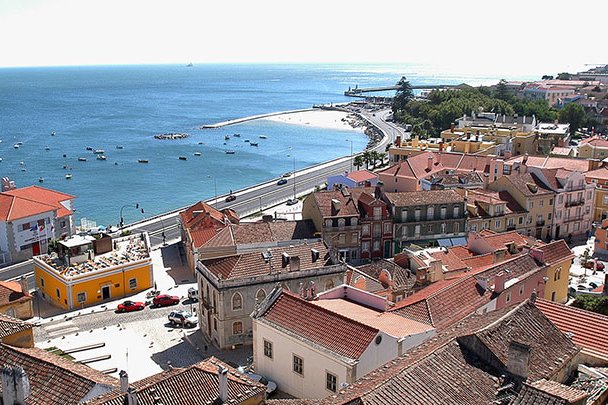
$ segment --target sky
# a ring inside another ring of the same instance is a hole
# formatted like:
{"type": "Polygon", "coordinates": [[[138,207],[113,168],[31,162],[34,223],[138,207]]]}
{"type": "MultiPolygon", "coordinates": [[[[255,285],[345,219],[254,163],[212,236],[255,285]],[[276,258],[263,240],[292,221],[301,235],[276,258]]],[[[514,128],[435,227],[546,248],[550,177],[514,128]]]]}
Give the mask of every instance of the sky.
{"type": "Polygon", "coordinates": [[[576,4],[543,0],[498,2],[470,0],[455,1],[357,0],[166,0],[0,0],[0,67],[24,66],[183,63],[420,63],[451,71],[499,75],[538,74],[585,70],[585,64],[608,64],[608,47],[603,46],[601,19],[608,15],[608,1],[588,0],[578,11],[576,4]],[[597,17],[598,24],[590,23],[597,17]]]}

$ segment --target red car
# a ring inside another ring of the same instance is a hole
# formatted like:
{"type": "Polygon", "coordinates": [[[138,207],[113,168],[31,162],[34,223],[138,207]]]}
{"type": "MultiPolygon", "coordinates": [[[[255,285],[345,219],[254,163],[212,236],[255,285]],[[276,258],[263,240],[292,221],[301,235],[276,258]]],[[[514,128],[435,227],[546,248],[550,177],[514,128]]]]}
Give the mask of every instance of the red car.
{"type": "Polygon", "coordinates": [[[585,263],[584,267],[588,269],[594,269],[594,265],[596,261],[597,265],[596,270],[601,271],[603,271],[605,267],[603,263],[599,261],[591,260],[590,260],[585,263]]]}
{"type": "Polygon", "coordinates": [[[177,296],[173,296],[166,294],[162,294],[155,297],[154,298],[152,302],[152,306],[157,307],[167,306],[177,304],[180,302],[180,298],[177,296]]]}
{"type": "Polygon", "coordinates": [[[142,310],[145,308],[145,304],[142,302],[136,302],[128,300],[118,305],[117,310],[117,312],[129,312],[142,310]]]}

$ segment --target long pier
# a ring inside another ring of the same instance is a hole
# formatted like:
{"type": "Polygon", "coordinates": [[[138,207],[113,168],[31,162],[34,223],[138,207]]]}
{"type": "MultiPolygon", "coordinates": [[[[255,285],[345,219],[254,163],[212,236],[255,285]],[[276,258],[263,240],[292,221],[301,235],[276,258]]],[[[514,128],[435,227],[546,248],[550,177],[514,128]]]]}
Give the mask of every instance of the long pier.
{"type": "Polygon", "coordinates": [[[302,109],[286,111],[277,112],[255,115],[235,119],[221,122],[212,124],[207,124],[200,127],[202,129],[215,129],[230,125],[232,125],[240,123],[254,120],[273,116],[301,112],[312,111],[312,108],[305,108],[307,109],[302,109]]]}
{"type": "MultiPolygon", "coordinates": [[[[396,85],[392,86],[369,88],[358,88],[360,87],[350,88],[344,92],[344,96],[355,97],[362,97],[362,93],[376,92],[383,91],[397,90],[401,87],[396,85]]],[[[439,89],[456,88],[463,86],[463,84],[458,85],[415,85],[411,86],[412,89],[429,90],[439,89]]]]}

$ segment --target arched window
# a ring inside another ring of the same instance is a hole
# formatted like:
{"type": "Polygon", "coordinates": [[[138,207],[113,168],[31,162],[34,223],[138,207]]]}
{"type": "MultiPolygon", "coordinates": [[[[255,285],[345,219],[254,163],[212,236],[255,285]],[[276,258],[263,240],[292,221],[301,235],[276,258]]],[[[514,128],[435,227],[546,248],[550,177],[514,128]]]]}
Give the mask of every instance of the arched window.
{"type": "Polygon", "coordinates": [[[556,281],[560,280],[561,276],[561,267],[559,267],[555,270],[554,277],[554,281],[556,281]]]}
{"type": "Polygon", "coordinates": [[[334,288],[334,281],[330,279],[331,280],[326,281],[325,286],[325,290],[329,290],[333,288],[334,288]]]}
{"type": "Polygon", "coordinates": [[[233,294],[232,299],[232,310],[234,311],[241,310],[243,306],[241,293],[236,292],[238,293],[233,294]]]}
{"type": "Polygon", "coordinates": [[[232,323],[232,334],[235,335],[239,335],[243,333],[243,325],[241,321],[237,321],[232,323]]]}
{"type": "Polygon", "coordinates": [[[264,290],[263,289],[259,289],[256,294],[256,303],[260,303],[261,302],[266,298],[266,294],[264,290]]]}

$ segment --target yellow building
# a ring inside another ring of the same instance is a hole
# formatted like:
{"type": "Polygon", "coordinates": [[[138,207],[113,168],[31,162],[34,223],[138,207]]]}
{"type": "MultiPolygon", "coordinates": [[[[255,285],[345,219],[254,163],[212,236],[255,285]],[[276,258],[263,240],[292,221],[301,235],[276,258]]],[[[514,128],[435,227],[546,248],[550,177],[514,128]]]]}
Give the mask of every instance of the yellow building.
{"type": "Polygon", "coordinates": [[[595,197],[593,207],[593,221],[600,222],[608,217],[608,168],[604,167],[585,173],[585,182],[595,184],[595,197]]]}
{"type": "Polygon", "coordinates": [[[602,160],[608,157],[608,140],[602,139],[598,137],[593,137],[588,139],[583,140],[578,147],[578,157],[588,159],[598,159],[602,160]]]}
{"type": "Polygon", "coordinates": [[[96,238],[89,236],[76,236],[64,241],[59,242],[59,253],[33,257],[36,283],[43,298],[61,308],[70,309],[92,305],[133,294],[152,287],[154,283],[149,239],[146,233],[113,239],[106,235],[96,238]]]}
{"type": "Polygon", "coordinates": [[[530,253],[535,259],[548,266],[545,280],[544,299],[562,303],[568,302],[569,271],[574,257],[573,253],[563,239],[541,246],[532,248],[530,253]]]}

